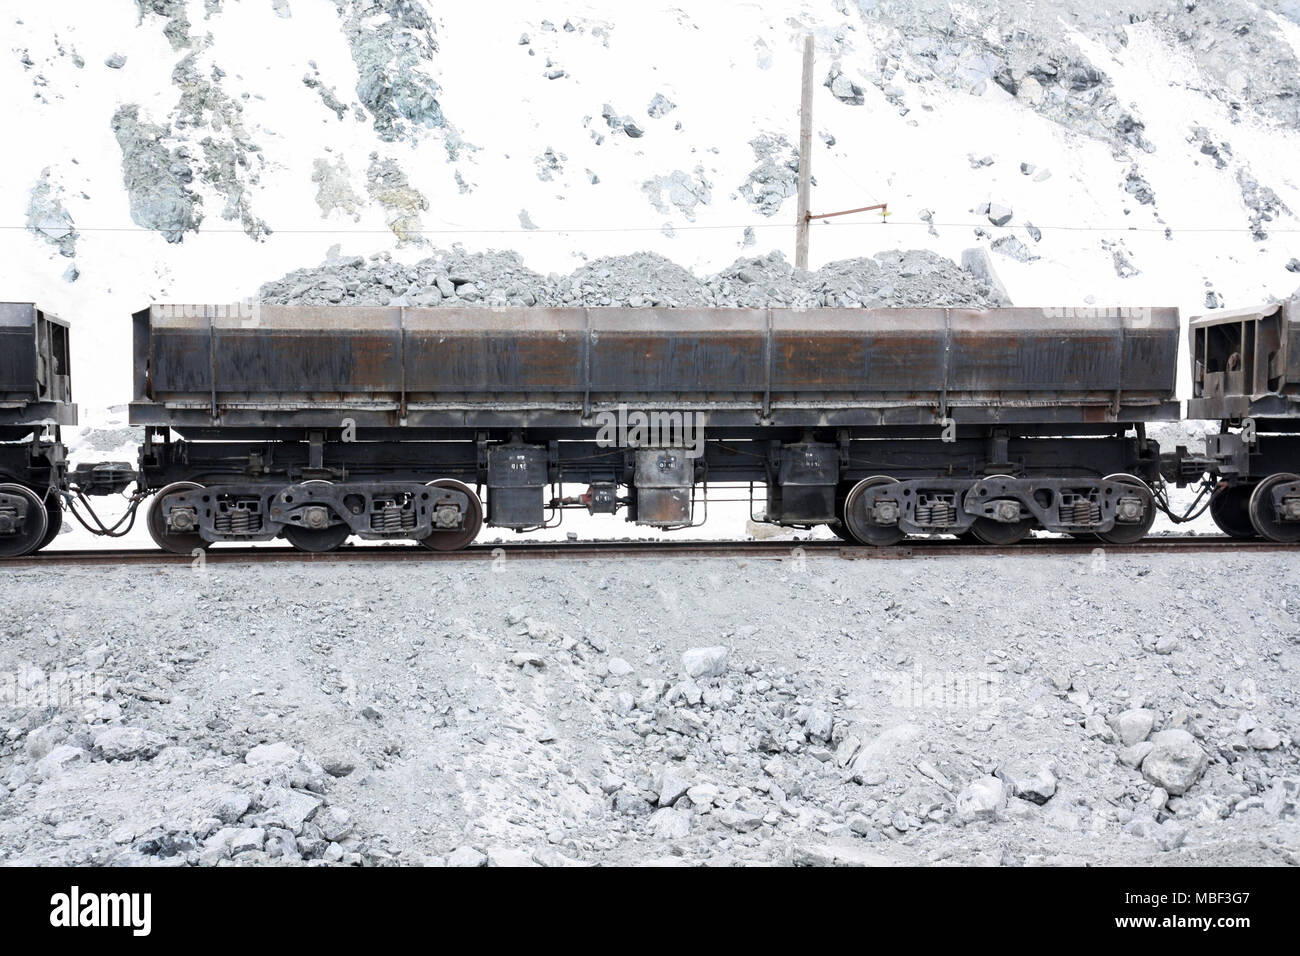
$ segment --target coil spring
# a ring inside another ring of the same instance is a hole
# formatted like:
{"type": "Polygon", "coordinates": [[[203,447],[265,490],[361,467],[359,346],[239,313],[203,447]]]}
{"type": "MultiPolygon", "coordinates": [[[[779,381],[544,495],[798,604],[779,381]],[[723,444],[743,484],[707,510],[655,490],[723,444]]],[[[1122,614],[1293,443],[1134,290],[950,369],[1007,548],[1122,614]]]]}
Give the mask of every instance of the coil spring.
{"type": "Polygon", "coordinates": [[[231,533],[236,534],[249,534],[256,530],[255,517],[252,512],[245,509],[237,509],[230,516],[231,533]]]}
{"type": "Polygon", "coordinates": [[[955,506],[942,500],[937,500],[924,504],[918,504],[914,511],[914,523],[921,526],[948,526],[955,523],[956,511],[955,506]]]}
{"type": "Polygon", "coordinates": [[[260,523],[254,513],[246,509],[236,508],[220,512],[213,518],[214,528],[218,533],[240,535],[253,533],[259,529],[260,523]]]}
{"type": "Polygon", "coordinates": [[[415,517],[414,513],[395,504],[388,504],[372,518],[372,526],[374,530],[383,533],[396,533],[413,530],[415,523],[415,517]]]}
{"type": "Polygon", "coordinates": [[[1085,526],[1100,523],[1100,505],[1091,502],[1083,498],[1078,498],[1072,506],[1072,524],[1076,526],[1085,526]]]}

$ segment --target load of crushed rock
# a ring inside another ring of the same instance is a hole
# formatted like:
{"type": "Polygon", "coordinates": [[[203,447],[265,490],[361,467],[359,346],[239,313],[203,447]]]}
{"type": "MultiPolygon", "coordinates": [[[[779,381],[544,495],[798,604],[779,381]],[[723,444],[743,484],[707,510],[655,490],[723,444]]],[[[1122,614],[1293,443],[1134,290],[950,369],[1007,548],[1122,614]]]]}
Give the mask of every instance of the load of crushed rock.
{"type": "Polygon", "coordinates": [[[793,268],[778,250],[761,257],[741,258],[717,273],[703,278],[657,254],[646,252],[595,259],[566,276],[540,274],[527,268],[517,252],[493,250],[471,253],[455,246],[412,264],[397,263],[387,252],[364,257],[332,257],[316,268],[301,269],[261,287],[259,298],[267,304],[325,305],[542,307],[599,306],[678,308],[704,307],[797,308],[919,307],[924,306],[987,308],[1010,304],[997,290],[951,260],[924,250],[893,250],[868,257],[836,261],[812,272],[793,268]]]}

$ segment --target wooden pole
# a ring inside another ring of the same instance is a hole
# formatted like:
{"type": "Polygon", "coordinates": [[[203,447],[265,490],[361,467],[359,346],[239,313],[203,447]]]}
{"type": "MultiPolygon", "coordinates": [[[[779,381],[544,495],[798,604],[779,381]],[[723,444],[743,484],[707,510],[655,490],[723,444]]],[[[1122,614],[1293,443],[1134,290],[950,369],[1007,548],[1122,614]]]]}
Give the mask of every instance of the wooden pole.
{"type": "Polygon", "coordinates": [[[802,70],[802,83],[800,117],[795,266],[800,269],[808,269],[809,243],[809,219],[811,164],[813,70],[814,49],[813,38],[810,33],[805,39],[802,70]]]}

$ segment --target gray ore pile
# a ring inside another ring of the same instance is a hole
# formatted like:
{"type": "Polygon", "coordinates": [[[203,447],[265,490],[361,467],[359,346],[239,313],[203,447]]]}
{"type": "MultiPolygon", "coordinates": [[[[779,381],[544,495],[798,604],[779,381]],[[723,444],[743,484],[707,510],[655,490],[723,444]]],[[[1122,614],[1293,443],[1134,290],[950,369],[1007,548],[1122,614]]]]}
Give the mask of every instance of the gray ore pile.
{"type": "Polygon", "coordinates": [[[835,261],[816,271],[795,270],[778,251],[762,257],[741,258],[717,273],[703,278],[655,253],[644,253],[595,259],[566,276],[540,274],[527,268],[518,253],[507,251],[468,252],[456,247],[406,266],[385,253],[363,257],[331,257],[319,267],[299,270],[261,287],[259,298],[265,303],[310,305],[587,307],[592,306],[663,307],[841,307],[942,306],[986,308],[1009,304],[1001,293],[948,258],[920,250],[882,252],[873,257],[835,261]]]}

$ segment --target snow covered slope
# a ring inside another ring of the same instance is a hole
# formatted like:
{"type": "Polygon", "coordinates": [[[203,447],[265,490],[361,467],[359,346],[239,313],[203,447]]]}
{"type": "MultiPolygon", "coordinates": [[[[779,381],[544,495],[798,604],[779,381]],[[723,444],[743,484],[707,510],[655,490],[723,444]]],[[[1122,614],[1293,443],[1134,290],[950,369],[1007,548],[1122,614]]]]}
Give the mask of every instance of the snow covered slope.
{"type": "Polygon", "coordinates": [[[1289,294],[1299,281],[1296,238],[1300,4],[1293,0],[1063,4],[1013,0],[992,4],[831,0],[700,3],[500,0],[487,6],[396,0],[72,0],[51,4],[0,2],[0,79],[11,146],[0,159],[0,297],[35,300],[73,321],[77,398],[90,411],[129,398],[127,315],[152,300],[231,301],[296,268],[319,264],[334,245],[346,257],[390,250],[404,262],[426,257],[434,247],[517,249],[531,269],[566,273],[599,256],[652,250],[702,274],[776,248],[791,254],[801,37],[817,38],[813,208],[825,212],[887,200],[892,216],[850,216],[813,227],[812,266],[886,250],[926,248],[951,257],[985,244],[1016,304],[1176,304],[1191,312],[1289,294]]]}

